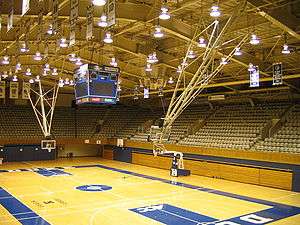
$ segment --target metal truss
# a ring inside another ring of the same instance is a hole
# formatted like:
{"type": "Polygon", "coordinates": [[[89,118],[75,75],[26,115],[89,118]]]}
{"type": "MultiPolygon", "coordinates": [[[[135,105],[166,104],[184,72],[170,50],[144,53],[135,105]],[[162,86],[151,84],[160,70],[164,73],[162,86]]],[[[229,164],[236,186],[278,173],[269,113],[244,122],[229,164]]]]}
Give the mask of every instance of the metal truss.
{"type": "Polygon", "coordinates": [[[59,85],[58,84],[54,84],[54,86],[48,90],[44,91],[42,87],[41,81],[40,80],[37,82],[38,86],[38,91],[37,91],[32,88],[30,88],[31,94],[28,90],[28,93],[29,99],[32,107],[43,134],[46,139],[51,138],[51,130],[53,115],[56,103],[58,93],[59,89],[59,85]],[[31,93],[35,94],[36,98],[37,99],[32,99],[31,93]]]}
{"type": "MultiPolygon", "coordinates": [[[[166,114],[164,118],[164,122],[158,137],[157,139],[153,140],[153,152],[154,156],[165,154],[172,154],[177,157],[179,157],[179,168],[184,169],[183,160],[183,152],[169,151],[165,147],[163,138],[170,129],[176,119],[191,103],[201,92],[205,87],[223,68],[224,64],[215,65],[215,59],[219,48],[227,43],[233,41],[223,41],[224,35],[231,25],[245,9],[246,1],[242,1],[235,9],[235,10],[231,16],[226,22],[224,26],[220,29],[220,23],[216,20],[201,32],[196,31],[193,38],[190,43],[185,56],[182,62],[186,63],[188,59],[188,53],[192,48],[197,38],[205,31],[207,32],[211,30],[208,42],[204,53],[195,60],[201,60],[201,63],[196,72],[191,78],[189,82],[179,96],[177,93],[183,82],[185,86],[184,70],[187,67],[184,67],[178,78],[174,92],[166,114]]],[[[233,56],[236,48],[240,47],[245,43],[248,38],[248,34],[243,36],[238,36],[232,40],[239,40],[239,42],[225,58],[228,62],[233,56]]]]}

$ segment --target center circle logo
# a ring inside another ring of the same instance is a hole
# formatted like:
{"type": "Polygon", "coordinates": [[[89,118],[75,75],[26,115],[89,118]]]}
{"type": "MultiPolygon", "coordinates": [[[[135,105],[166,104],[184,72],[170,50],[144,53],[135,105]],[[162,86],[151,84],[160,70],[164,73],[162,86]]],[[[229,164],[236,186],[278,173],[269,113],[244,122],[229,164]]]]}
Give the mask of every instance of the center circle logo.
{"type": "Polygon", "coordinates": [[[84,186],[80,186],[76,187],[77,190],[91,192],[100,192],[110,190],[113,188],[111,186],[103,185],[82,185],[84,186]]]}

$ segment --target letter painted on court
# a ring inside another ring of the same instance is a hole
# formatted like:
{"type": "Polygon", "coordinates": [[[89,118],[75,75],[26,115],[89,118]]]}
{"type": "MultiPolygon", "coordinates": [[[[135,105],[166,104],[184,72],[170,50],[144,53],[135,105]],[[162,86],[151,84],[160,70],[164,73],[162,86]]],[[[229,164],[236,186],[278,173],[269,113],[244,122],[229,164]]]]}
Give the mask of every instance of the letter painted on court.
{"type": "Polygon", "coordinates": [[[240,217],[241,220],[251,223],[256,224],[264,224],[273,220],[274,219],[269,218],[265,218],[260,216],[258,216],[254,214],[250,214],[245,216],[240,217]]]}

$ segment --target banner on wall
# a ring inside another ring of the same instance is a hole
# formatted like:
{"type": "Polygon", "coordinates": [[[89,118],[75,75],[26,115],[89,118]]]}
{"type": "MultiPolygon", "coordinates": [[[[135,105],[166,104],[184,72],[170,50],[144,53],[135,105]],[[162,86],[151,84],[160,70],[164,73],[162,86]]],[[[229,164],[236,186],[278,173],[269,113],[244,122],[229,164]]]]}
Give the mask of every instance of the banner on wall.
{"type": "Polygon", "coordinates": [[[23,0],[22,3],[22,16],[23,16],[27,13],[30,8],[30,0],[23,0]]]}
{"type": "Polygon", "coordinates": [[[144,88],[144,99],[150,98],[149,97],[149,89],[148,88],[144,88]]]}
{"type": "Polygon", "coordinates": [[[282,63],[277,63],[273,64],[273,85],[281,85],[283,83],[282,76],[283,74],[282,63]]]}
{"type": "Polygon", "coordinates": [[[59,26],[58,25],[58,8],[59,4],[58,0],[53,0],[53,4],[52,19],[52,29],[54,34],[56,34],[58,31],[59,26]]]}
{"type": "Polygon", "coordinates": [[[30,83],[26,82],[23,82],[22,93],[22,99],[29,99],[30,89],[30,83]]]}
{"type": "Polygon", "coordinates": [[[107,17],[107,21],[108,27],[115,25],[116,21],[116,13],[115,0],[108,0],[106,6],[107,17]]]}
{"type": "Polygon", "coordinates": [[[5,98],[5,90],[6,86],[5,81],[0,81],[0,98],[3,99],[5,98]]]}
{"type": "Polygon", "coordinates": [[[78,18],[78,14],[79,0],[70,0],[70,8],[71,6],[70,15],[70,41],[69,45],[71,46],[75,44],[76,33],[76,26],[78,18]]]}
{"type": "Polygon", "coordinates": [[[18,82],[10,82],[10,98],[13,99],[18,99],[19,95],[19,86],[18,82]]]}
{"type": "Polygon", "coordinates": [[[250,74],[250,87],[259,87],[259,70],[258,66],[254,66],[253,68],[254,69],[249,72],[250,74]]]}
{"type": "Polygon", "coordinates": [[[86,18],[87,22],[86,35],[86,39],[89,40],[93,38],[93,15],[94,7],[95,6],[91,5],[89,6],[88,6],[87,10],[87,14],[86,18]]]}
{"type": "Polygon", "coordinates": [[[13,27],[13,17],[14,11],[12,7],[11,10],[9,12],[7,19],[7,32],[11,30],[13,27]]]}

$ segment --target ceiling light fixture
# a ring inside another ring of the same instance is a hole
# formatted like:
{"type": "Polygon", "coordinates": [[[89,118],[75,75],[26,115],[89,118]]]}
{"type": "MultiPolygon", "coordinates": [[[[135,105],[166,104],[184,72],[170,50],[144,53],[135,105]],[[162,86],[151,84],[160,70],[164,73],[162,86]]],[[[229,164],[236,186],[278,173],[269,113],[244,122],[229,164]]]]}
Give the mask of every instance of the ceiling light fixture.
{"type": "Polygon", "coordinates": [[[110,32],[107,32],[105,35],[104,40],[103,41],[108,44],[114,43],[113,42],[113,40],[110,32]]]}
{"type": "Polygon", "coordinates": [[[154,34],[153,34],[155,38],[161,38],[165,35],[164,34],[162,31],[161,27],[159,25],[155,27],[154,34]]]}
{"type": "Polygon", "coordinates": [[[220,16],[221,14],[220,9],[219,11],[219,6],[217,5],[213,5],[211,8],[210,16],[215,18],[220,16]]]}
{"type": "Polygon", "coordinates": [[[198,47],[205,48],[207,45],[205,39],[202,37],[200,37],[198,43],[198,47]]]}
{"type": "Polygon", "coordinates": [[[227,57],[222,57],[220,61],[220,64],[223,65],[227,65],[228,63],[227,59],[225,58],[227,57]]]}
{"type": "Polygon", "coordinates": [[[47,62],[44,66],[44,71],[49,72],[50,70],[50,66],[47,62]]]}
{"type": "Polygon", "coordinates": [[[159,16],[159,19],[163,20],[167,20],[170,19],[170,15],[168,11],[170,10],[165,6],[162,6],[161,8],[161,12],[159,16]]]}
{"type": "Polygon", "coordinates": [[[182,67],[183,66],[179,65],[176,71],[177,73],[181,73],[183,70],[182,71],[182,67]]]}
{"type": "Polygon", "coordinates": [[[67,48],[68,46],[67,39],[63,37],[62,37],[60,41],[59,47],[60,46],[62,48],[67,48]]]}
{"type": "Polygon", "coordinates": [[[103,27],[103,28],[108,26],[107,20],[107,16],[104,14],[102,14],[98,23],[98,26],[103,27]]]}
{"type": "Polygon", "coordinates": [[[57,76],[58,74],[57,68],[53,68],[52,73],[53,76],[57,76]]]}
{"type": "Polygon", "coordinates": [[[151,72],[152,70],[151,64],[147,63],[145,70],[147,72],[151,72]]]}
{"type": "Polygon", "coordinates": [[[152,52],[154,53],[148,55],[147,62],[148,63],[153,64],[158,62],[158,59],[156,55],[156,52],[152,52]]]}
{"type": "Polygon", "coordinates": [[[12,79],[13,82],[17,82],[18,80],[17,75],[14,75],[12,79]]]}
{"type": "Polygon", "coordinates": [[[115,67],[119,66],[118,65],[116,61],[116,59],[117,58],[113,57],[111,59],[110,65],[115,67]]]}
{"type": "Polygon", "coordinates": [[[189,50],[188,55],[187,53],[187,57],[190,59],[193,59],[197,57],[196,53],[192,50],[189,50]]]}
{"type": "Polygon", "coordinates": [[[35,82],[40,82],[40,76],[38,74],[35,79],[35,82]]]}
{"type": "Polygon", "coordinates": [[[242,54],[241,49],[240,51],[240,47],[237,47],[235,50],[234,55],[237,56],[241,56],[242,54]]]}
{"type": "Polygon", "coordinates": [[[259,38],[254,34],[251,35],[250,44],[254,45],[258,45],[260,42],[259,38]]]}
{"type": "Polygon", "coordinates": [[[31,76],[32,75],[30,67],[29,69],[28,67],[25,73],[26,76],[31,76]]]}
{"type": "Polygon", "coordinates": [[[46,33],[49,35],[52,35],[53,33],[53,28],[52,24],[49,24],[49,25],[48,29],[46,33]]]}
{"type": "Polygon", "coordinates": [[[289,46],[286,44],[285,45],[284,43],[283,48],[281,52],[284,54],[290,54],[289,46]]]}
{"type": "Polygon", "coordinates": [[[46,70],[44,70],[42,74],[42,76],[47,76],[48,75],[46,70]]]}
{"type": "Polygon", "coordinates": [[[69,56],[69,61],[74,62],[76,62],[77,58],[76,59],[76,54],[75,53],[71,53],[69,56]]]}
{"type": "Polygon", "coordinates": [[[251,63],[249,63],[248,67],[248,71],[251,72],[255,70],[255,66],[251,63]]]}
{"type": "Polygon", "coordinates": [[[92,0],[92,3],[96,6],[104,6],[106,4],[106,0],[92,0]]]}
{"type": "Polygon", "coordinates": [[[70,80],[70,84],[68,85],[73,86],[74,86],[74,81],[72,80],[70,80]]]}
{"type": "Polygon", "coordinates": [[[32,83],[30,84],[34,83],[34,80],[33,79],[29,79],[29,83],[32,83]]]}
{"type": "Polygon", "coordinates": [[[2,64],[4,65],[8,65],[10,63],[9,56],[8,57],[7,55],[3,57],[2,64]]]}
{"type": "Polygon", "coordinates": [[[71,84],[70,83],[70,79],[68,78],[66,78],[64,83],[67,85],[71,84]]]}
{"type": "Polygon", "coordinates": [[[80,66],[84,63],[81,62],[81,58],[78,57],[76,60],[75,65],[80,66]]]}
{"type": "Polygon", "coordinates": [[[26,44],[27,43],[22,43],[20,50],[22,53],[25,53],[29,51],[29,49],[26,44]]]}
{"type": "Polygon", "coordinates": [[[21,70],[21,63],[18,62],[16,65],[15,69],[17,72],[21,70]]]}
{"type": "Polygon", "coordinates": [[[171,77],[169,77],[168,83],[171,84],[175,83],[174,82],[173,78],[171,77]]]}
{"type": "Polygon", "coordinates": [[[61,78],[60,78],[58,83],[59,87],[63,87],[64,85],[64,80],[61,78]]]}
{"type": "Polygon", "coordinates": [[[36,52],[36,53],[33,58],[35,61],[41,61],[42,60],[42,56],[40,52],[36,52]]]}

